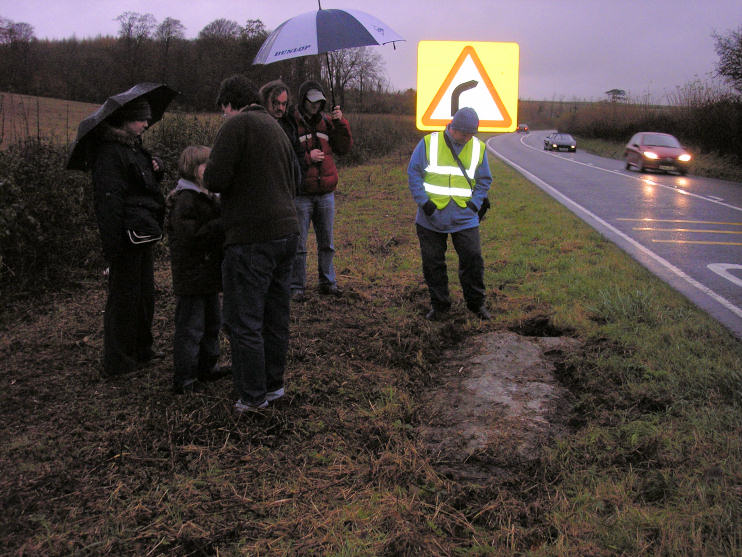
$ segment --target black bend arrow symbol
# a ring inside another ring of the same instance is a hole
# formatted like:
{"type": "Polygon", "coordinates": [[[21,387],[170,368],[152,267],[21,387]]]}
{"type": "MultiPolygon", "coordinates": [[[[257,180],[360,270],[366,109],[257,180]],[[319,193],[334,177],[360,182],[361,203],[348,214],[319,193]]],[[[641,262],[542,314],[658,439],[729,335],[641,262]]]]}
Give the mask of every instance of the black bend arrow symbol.
{"type": "Polygon", "coordinates": [[[459,85],[455,87],[452,93],[451,100],[451,116],[453,116],[459,108],[459,99],[461,94],[465,91],[474,88],[478,85],[478,81],[474,80],[470,80],[459,85]]]}

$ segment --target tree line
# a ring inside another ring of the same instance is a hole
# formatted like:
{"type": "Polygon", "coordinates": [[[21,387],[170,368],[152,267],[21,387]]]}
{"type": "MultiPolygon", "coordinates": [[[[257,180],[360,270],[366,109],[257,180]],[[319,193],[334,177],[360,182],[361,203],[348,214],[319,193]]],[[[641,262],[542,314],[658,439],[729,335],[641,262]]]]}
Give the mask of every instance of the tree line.
{"type": "Polygon", "coordinates": [[[82,39],[38,40],[30,24],[14,22],[0,15],[0,90],[11,92],[96,103],[139,82],[149,81],[166,83],[182,93],[174,107],[198,112],[213,110],[217,90],[222,79],[238,72],[246,75],[259,84],[281,77],[294,93],[304,80],[313,79],[322,82],[329,93],[331,75],[336,101],[346,110],[358,112],[415,113],[415,90],[392,91],[385,74],[382,57],[372,48],[363,47],[334,52],[327,56],[310,56],[264,65],[253,65],[252,61],[269,33],[260,19],[249,19],[242,25],[229,19],[216,19],[202,28],[195,39],[185,39],[185,28],[178,19],[167,17],[159,23],[151,14],[124,12],[115,19],[120,24],[117,36],[100,36],[82,39]]]}

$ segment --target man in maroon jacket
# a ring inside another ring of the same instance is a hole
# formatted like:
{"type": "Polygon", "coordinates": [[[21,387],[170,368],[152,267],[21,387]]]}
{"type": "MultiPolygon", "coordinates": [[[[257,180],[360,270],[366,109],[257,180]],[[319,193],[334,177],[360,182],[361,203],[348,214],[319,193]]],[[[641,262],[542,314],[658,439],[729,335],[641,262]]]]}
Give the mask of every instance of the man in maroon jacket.
{"type": "Polygon", "coordinates": [[[337,283],[333,262],[334,251],[333,234],[335,207],[334,192],[337,188],[338,176],[333,154],[344,155],[353,146],[349,123],[343,116],[339,106],[334,107],[330,116],[321,111],[325,107],[326,99],[320,84],[314,81],[307,81],[301,85],[297,98],[298,104],[292,115],[296,123],[306,170],[303,176],[302,183],[295,201],[300,231],[299,245],[293,265],[291,288],[292,298],[298,301],[303,300],[306,280],[306,243],[310,222],[313,222],[317,241],[318,256],[319,289],[321,294],[340,296],[342,292],[337,283]]]}

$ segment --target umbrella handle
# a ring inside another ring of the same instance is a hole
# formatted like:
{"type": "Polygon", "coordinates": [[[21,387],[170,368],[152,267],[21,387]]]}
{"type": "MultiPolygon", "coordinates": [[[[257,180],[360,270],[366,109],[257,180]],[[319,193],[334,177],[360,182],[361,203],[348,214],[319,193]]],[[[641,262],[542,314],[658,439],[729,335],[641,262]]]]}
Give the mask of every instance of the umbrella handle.
{"type": "MultiPolygon", "coordinates": [[[[326,61],[327,65],[330,85],[331,99],[332,104],[331,106],[331,110],[335,108],[336,102],[335,104],[334,87],[334,83],[330,61],[329,54],[328,52],[325,52],[326,61]]],[[[321,10],[321,5],[320,8],[321,10]]]]}

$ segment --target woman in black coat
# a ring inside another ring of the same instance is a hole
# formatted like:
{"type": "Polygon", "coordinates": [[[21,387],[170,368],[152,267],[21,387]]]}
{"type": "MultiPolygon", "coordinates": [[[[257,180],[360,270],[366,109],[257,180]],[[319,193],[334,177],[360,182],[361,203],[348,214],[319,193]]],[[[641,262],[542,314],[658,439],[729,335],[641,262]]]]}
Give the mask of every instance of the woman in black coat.
{"type": "Polygon", "coordinates": [[[162,354],[154,350],[151,330],[154,308],[153,244],[161,238],[164,215],[164,198],[161,191],[162,163],[142,148],[141,135],[147,128],[152,112],[146,100],[138,99],[125,105],[114,113],[101,125],[92,164],[95,210],[105,257],[109,266],[108,296],[104,318],[104,342],[103,375],[114,376],[130,372],[162,354]]]}

